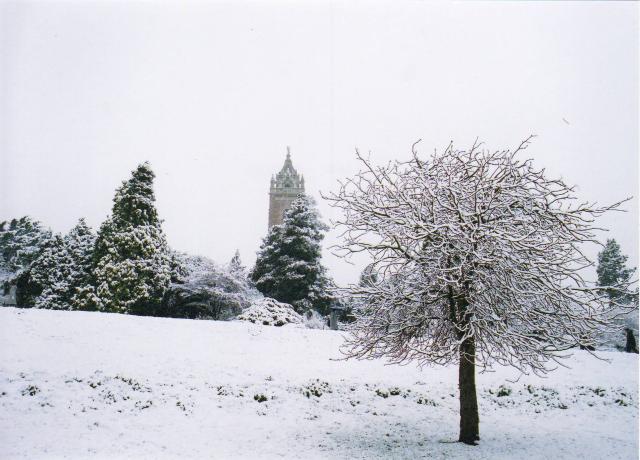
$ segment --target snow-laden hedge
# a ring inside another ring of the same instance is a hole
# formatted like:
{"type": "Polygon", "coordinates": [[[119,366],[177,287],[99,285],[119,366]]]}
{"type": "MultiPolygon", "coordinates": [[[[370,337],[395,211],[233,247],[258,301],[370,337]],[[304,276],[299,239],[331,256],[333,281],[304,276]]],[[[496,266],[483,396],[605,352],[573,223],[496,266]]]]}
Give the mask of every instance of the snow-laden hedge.
{"type": "Polygon", "coordinates": [[[279,302],[271,298],[263,298],[252,303],[250,307],[237,317],[238,320],[247,321],[257,324],[277,326],[282,326],[286,324],[301,324],[303,320],[302,316],[295,312],[292,306],[288,304],[279,302]]]}

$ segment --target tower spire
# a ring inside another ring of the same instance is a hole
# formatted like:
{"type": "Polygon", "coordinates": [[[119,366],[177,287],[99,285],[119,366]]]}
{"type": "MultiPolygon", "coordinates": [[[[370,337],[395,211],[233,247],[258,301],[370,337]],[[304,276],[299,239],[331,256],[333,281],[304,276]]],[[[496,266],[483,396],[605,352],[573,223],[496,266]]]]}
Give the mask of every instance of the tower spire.
{"type": "Polygon", "coordinates": [[[305,186],[303,177],[297,172],[292,163],[290,146],[286,146],[286,158],[284,164],[279,172],[272,178],[270,186],[269,226],[269,228],[274,225],[281,224],[284,213],[290,205],[300,194],[304,194],[304,190],[305,186]]]}

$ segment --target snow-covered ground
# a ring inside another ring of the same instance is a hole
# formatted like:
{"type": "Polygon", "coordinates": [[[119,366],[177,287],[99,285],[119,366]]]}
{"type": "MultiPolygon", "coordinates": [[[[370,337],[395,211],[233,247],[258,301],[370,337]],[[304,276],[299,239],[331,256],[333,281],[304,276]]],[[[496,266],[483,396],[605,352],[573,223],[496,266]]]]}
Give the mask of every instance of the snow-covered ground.
{"type": "Polygon", "coordinates": [[[610,362],[599,361],[579,350],[568,362],[572,369],[561,368],[545,379],[526,376],[511,384],[517,373],[504,367],[478,376],[482,442],[477,448],[456,443],[459,420],[455,367],[418,369],[413,366],[386,366],[381,361],[340,361],[341,333],[288,326],[279,328],[246,323],[147,318],[110,314],[1,308],[0,313],[0,458],[312,458],[471,458],[478,459],[529,458],[632,459],[638,457],[638,356],[624,353],[602,353],[610,362]]]}

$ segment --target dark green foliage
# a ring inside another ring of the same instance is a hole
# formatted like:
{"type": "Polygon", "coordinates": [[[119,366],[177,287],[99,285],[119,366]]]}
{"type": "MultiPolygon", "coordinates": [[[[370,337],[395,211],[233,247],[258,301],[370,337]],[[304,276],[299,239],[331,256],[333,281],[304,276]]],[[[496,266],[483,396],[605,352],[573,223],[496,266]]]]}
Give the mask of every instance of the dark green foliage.
{"type": "Polygon", "coordinates": [[[266,401],[269,399],[263,394],[255,394],[253,399],[259,403],[261,403],[266,401]]]}
{"type": "Polygon", "coordinates": [[[635,306],[632,310],[625,313],[617,322],[621,326],[616,333],[606,338],[605,342],[613,343],[619,349],[623,349],[628,352],[638,352],[634,334],[638,329],[638,293],[630,291],[630,287],[635,270],[626,266],[628,257],[622,254],[619,244],[613,239],[608,239],[603,250],[598,255],[598,264],[597,268],[598,284],[602,288],[602,292],[608,297],[612,306],[619,309],[623,306],[635,306]],[[620,345],[624,340],[625,346],[620,345]]]}
{"type": "Polygon", "coordinates": [[[259,250],[254,268],[250,273],[250,279],[255,283],[258,290],[266,296],[279,300],[280,294],[278,291],[282,280],[277,279],[275,271],[279,266],[281,253],[282,253],[281,243],[283,236],[283,228],[280,224],[271,227],[268,233],[264,239],[259,250]]]}
{"type": "Polygon", "coordinates": [[[112,219],[117,223],[121,225],[142,226],[150,225],[155,226],[159,226],[159,221],[157,211],[155,208],[155,198],[153,190],[153,183],[155,176],[148,162],[145,162],[137,167],[132,173],[131,179],[123,182],[121,187],[116,191],[112,213],[112,219]]]}
{"type": "Polygon", "coordinates": [[[95,237],[82,218],[77,225],[71,230],[67,236],[55,235],[44,244],[35,259],[16,279],[18,289],[17,295],[20,305],[51,309],[76,309],[75,298],[77,289],[88,283],[91,265],[91,259],[95,237]]]}
{"type": "Polygon", "coordinates": [[[96,236],[82,217],[65,238],[65,243],[72,269],[68,278],[69,302],[71,309],[87,309],[87,303],[83,294],[85,290],[93,288],[93,278],[92,274],[93,258],[96,236]]]}
{"type": "Polygon", "coordinates": [[[291,304],[299,311],[314,309],[324,314],[328,313],[332,298],[329,292],[331,284],[321,263],[321,242],[327,227],[320,220],[313,202],[309,197],[302,196],[293,202],[285,214],[282,225],[273,226],[263,241],[254,267],[249,276],[260,292],[279,301],[291,304]]]}
{"type": "Polygon", "coordinates": [[[13,278],[12,282],[16,287],[16,303],[19,308],[29,308],[34,306],[36,297],[42,293],[42,287],[33,281],[30,276],[28,269],[20,272],[13,278]]]}
{"type": "Polygon", "coordinates": [[[13,219],[9,222],[3,221],[0,225],[0,264],[7,270],[11,272],[17,272],[28,268],[37,257],[45,244],[51,237],[51,231],[44,228],[40,222],[34,220],[28,216],[24,216],[19,219],[13,219]]]}
{"type": "Polygon", "coordinates": [[[625,352],[630,353],[634,353],[638,354],[639,352],[636,340],[632,329],[628,328],[625,329],[626,339],[625,352]]]}
{"type": "Polygon", "coordinates": [[[603,250],[598,255],[598,264],[597,269],[598,281],[598,285],[604,288],[607,295],[611,300],[626,303],[632,300],[632,295],[628,290],[628,284],[636,269],[626,267],[628,257],[622,254],[620,246],[615,239],[608,239],[603,250]]]}
{"type": "Polygon", "coordinates": [[[11,286],[16,286],[16,302],[19,307],[32,307],[35,299],[41,292],[43,288],[32,280],[30,274],[30,267],[33,262],[40,254],[51,238],[51,231],[44,228],[40,222],[34,220],[27,215],[18,219],[13,219],[9,222],[0,222],[0,294],[8,292],[11,286]]]}
{"type": "Polygon", "coordinates": [[[248,305],[241,296],[222,288],[217,288],[213,286],[196,288],[188,284],[177,284],[171,286],[165,295],[162,304],[156,312],[155,316],[179,318],[200,319],[227,320],[238,314],[248,305]]]}
{"type": "Polygon", "coordinates": [[[155,176],[147,162],[138,166],[129,180],[124,182],[115,194],[112,216],[103,223],[98,233],[93,259],[93,273],[95,285],[95,293],[84,293],[100,310],[145,315],[153,315],[159,307],[168,288],[173,274],[170,255],[155,207],[155,198],[153,192],[153,180],[155,176]]]}
{"type": "Polygon", "coordinates": [[[182,259],[182,256],[178,253],[176,251],[170,250],[170,263],[171,279],[171,283],[175,283],[180,284],[185,282],[189,276],[189,272],[182,259]]]}
{"type": "Polygon", "coordinates": [[[31,281],[38,286],[40,292],[33,302],[34,306],[38,308],[57,309],[69,309],[69,304],[72,293],[70,282],[74,268],[73,263],[63,237],[59,235],[55,235],[45,246],[38,257],[32,264],[29,270],[31,281]]]}

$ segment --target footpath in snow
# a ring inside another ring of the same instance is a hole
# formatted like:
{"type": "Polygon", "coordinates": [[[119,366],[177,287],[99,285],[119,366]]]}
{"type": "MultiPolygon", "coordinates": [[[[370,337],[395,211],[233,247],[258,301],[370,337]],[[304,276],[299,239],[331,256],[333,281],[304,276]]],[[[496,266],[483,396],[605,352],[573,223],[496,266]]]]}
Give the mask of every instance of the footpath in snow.
{"type": "Polygon", "coordinates": [[[624,353],[600,353],[607,363],[578,350],[567,363],[571,369],[560,368],[546,378],[522,376],[512,369],[500,368],[477,376],[482,440],[478,447],[457,444],[458,420],[457,367],[385,366],[383,361],[345,361],[341,359],[342,333],[287,326],[279,328],[246,323],[147,318],[112,314],[0,308],[0,458],[221,458],[302,458],[571,459],[638,459],[638,356],[624,353]]]}

